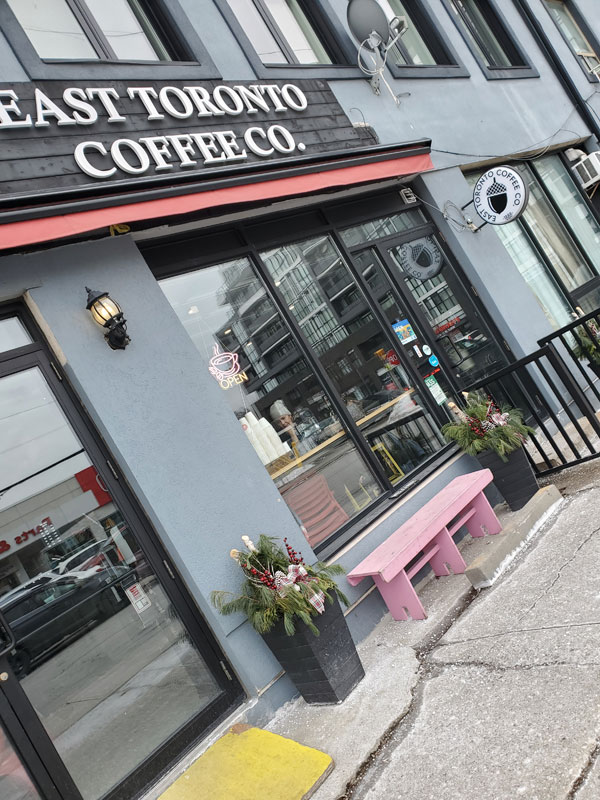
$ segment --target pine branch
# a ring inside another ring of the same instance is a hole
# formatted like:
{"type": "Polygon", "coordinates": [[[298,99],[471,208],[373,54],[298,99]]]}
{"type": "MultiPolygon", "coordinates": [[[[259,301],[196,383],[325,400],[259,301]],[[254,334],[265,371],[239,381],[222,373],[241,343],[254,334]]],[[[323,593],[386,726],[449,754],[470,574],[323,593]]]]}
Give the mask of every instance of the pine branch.
{"type": "Polygon", "coordinates": [[[259,633],[266,633],[282,620],[286,635],[293,635],[296,629],[296,618],[304,623],[315,636],[320,634],[313,620],[319,614],[311,602],[315,593],[323,592],[327,603],[332,604],[336,597],[347,606],[349,602],[336,583],[334,576],[345,574],[345,569],[339,565],[329,565],[319,562],[311,566],[304,564],[301,554],[297,552],[285,540],[285,550],[276,539],[262,534],[255,546],[245,537],[248,552],[232,551],[232,555],[242,569],[246,578],[241,594],[236,596],[227,591],[212,591],[211,602],[220,613],[228,615],[240,612],[245,614],[252,625],[259,633]],[[275,577],[279,571],[287,576],[291,565],[301,565],[306,571],[307,575],[284,589],[277,588],[275,577]]]}

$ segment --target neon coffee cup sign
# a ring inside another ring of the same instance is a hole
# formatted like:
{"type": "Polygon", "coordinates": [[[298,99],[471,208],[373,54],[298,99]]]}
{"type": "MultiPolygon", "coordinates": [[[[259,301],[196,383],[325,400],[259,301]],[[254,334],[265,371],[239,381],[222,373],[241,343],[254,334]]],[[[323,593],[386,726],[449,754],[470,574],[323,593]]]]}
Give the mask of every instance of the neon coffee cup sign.
{"type": "Polygon", "coordinates": [[[214,354],[209,363],[209,371],[219,383],[222,389],[227,390],[236,385],[244,384],[248,379],[248,374],[242,370],[239,361],[239,354],[231,352],[223,352],[218,344],[214,344],[214,354]]]}
{"type": "Polygon", "coordinates": [[[518,219],[526,209],[529,197],[529,187],[523,176],[516,170],[506,166],[499,166],[490,169],[480,177],[475,186],[473,196],[473,202],[478,215],[487,222],[493,225],[503,225],[518,219]]]}

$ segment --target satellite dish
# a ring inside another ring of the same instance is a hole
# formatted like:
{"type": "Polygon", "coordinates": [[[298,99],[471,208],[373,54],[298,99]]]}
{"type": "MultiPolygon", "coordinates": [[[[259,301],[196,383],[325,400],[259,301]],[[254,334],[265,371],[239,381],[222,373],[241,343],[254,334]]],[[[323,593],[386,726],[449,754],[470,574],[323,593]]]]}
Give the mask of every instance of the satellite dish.
{"type": "Polygon", "coordinates": [[[368,40],[374,32],[378,35],[383,45],[387,44],[390,38],[390,26],[386,14],[376,0],[350,0],[347,11],[347,19],[351,32],[358,42],[362,44],[368,40]]]}

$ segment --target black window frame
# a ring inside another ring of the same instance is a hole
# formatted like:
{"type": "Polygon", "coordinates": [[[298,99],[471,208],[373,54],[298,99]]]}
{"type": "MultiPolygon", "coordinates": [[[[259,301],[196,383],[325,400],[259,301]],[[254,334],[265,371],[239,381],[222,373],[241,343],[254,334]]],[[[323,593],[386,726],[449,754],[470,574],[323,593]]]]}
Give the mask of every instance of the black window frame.
{"type": "MultiPolygon", "coordinates": [[[[574,0],[560,0],[571,15],[585,37],[588,41],[596,58],[600,61],[600,43],[595,35],[589,26],[574,0]]],[[[600,82],[600,73],[592,73],[585,64],[582,57],[572,47],[570,41],[555,21],[545,0],[541,0],[551,20],[567,47],[569,51],[576,60],[587,79],[591,83],[596,83],[600,82]]]]}
{"type": "MultiPolygon", "coordinates": [[[[385,473],[372,454],[362,434],[340,396],[334,380],[322,366],[263,262],[260,254],[262,250],[293,243],[308,236],[326,235],[331,236],[360,292],[366,297],[371,294],[352,257],[353,252],[372,246],[364,243],[353,247],[346,247],[339,232],[348,227],[395,213],[401,213],[419,208],[425,212],[426,220],[408,232],[395,234],[371,244],[382,244],[389,239],[410,241],[416,237],[432,234],[438,236],[445,258],[468,295],[471,291],[470,283],[461,265],[440,235],[438,227],[419,200],[406,200],[396,191],[379,192],[344,201],[338,198],[312,209],[301,209],[282,215],[224,223],[215,228],[194,230],[174,235],[138,242],[140,251],[157,281],[210,267],[221,262],[238,257],[248,258],[267,293],[297,345],[302,356],[326,395],[333,409],[344,426],[348,437],[371,470],[382,491],[376,499],[323,541],[313,547],[320,559],[328,559],[356,538],[365,527],[373,522],[456,454],[459,450],[452,442],[444,445],[406,476],[406,480],[396,485],[390,485],[385,473]]],[[[474,298],[474,304],[491,334],[499,343],[504,339],[483,301],[474,298]]],[[[431,396],[423,389],[422,402],[440,429],[447,420],[431,396]]],[[[376,316],[389,340],[390,348],[396,346],[397,342],[387,322],[376,316]]],[[[410,375],[418,379],[413,367],[408,362],[405,367],[410,375]]],[[[515,359],[509,351],[506,355],[508,364],[515,359]]],[[[388,276],[394,292],[394,281],[388,276]]]]}
{"type": "Polygon", "coordinates": [[[179,60],[164,61],[160,60],[145,61],[121,59],[111,56],[111,49],[100,29],[89,13],[83,12],[78,0],[66,0],[96,52],[103,50],[105,54],[97,59],[45,59],[40,56],[6,0],[0,0],[0,28],[28,76],[31,80],[71,80],[124,79],[128,80],[197,79],[221,79],[220,73],[179,3],[170,3],[166,0],[153,0],[148,3],[149,16],[159,35],[168,49],[179,56],[179,60]]]}
{"type": "MultiPolygon", "coordinates": [[[[302,8],[318,34],[323,45],[332,59],[332,64],[302,64],[298,63],[276,64],[264,64],[237,18],[227,0],[215,0],[216,5],[227,23],[255,74],[259,78],[269,78],[273,77],[295,79],[303,73],[302,77],[332,79],[364,77],[357,64],[357,45],[351,40],[333,9],[328,0],[300,0],[302,8]]],[[[286,38],[282,36],[275,39],[281,48],[281,39],[286,38]]],[[[273,33],[272,25],[269,30],[273,33]]]]}
{"type": "MultiPolygon", "coordinates": [[[[387,65],[394,78],[433,78],[470,77],[470,72],[462,62],[446,34],[423,0],[402,0],[414,23],[416,28],[434,57],[437,63],[433,65],[400,64],[395,62],[392,51],[388,54],[387,65]]],[[[402,47],[402,38],[400,38],[398,44],[401,51],[407,49],[402,47]]]]}
{"type": "Polygon", "coordinates": [[[512,66],[488,66],[478,51],[473,45],[467,30],[467,25],[453,0],[441,0],[453,22],[459,31],[471,54],[488,80],[501,80],[539,77],[538,71],[534,68],[514,34],[512,27],[500,9],[497,0],[484,0],[481,6],[481,10],[499,44],[511,61],[519,59],[520,63],[512,66]]]}

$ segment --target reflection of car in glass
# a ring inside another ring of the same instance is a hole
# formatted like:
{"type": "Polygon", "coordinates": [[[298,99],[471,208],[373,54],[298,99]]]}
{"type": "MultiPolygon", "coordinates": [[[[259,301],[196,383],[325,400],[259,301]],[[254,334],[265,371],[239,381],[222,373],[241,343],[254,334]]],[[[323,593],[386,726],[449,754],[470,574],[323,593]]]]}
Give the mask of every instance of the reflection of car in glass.
{"type": "Polygon", "coordinates": [[[53,557],[54,563],[51,571],[61,575],[71,571],[75,570],[92,556],[99,552],[103,544],[102,540],[87,545],[64,558],[58,557],[53,557]]]}
{"type": "Polygon", "coordinates": [[[82,562],[76,569],[81,572],[88,572],[97,573],[115,566],[123,566],[124,559],[113,540],[108,539],[100,543],[96,551],[92,551],[91,556],[82,562]]]}
{"type": "Polygon", "coordinates": [[[119,582],[112,576],[107,577],[103,574],[91,575],[83,579],[65,576],[41,584],[37,583],[28,589],[0,601],[0,607],[16,638],[16,647],[9,659],[14,670],[19,676],[27,674],[31,668],[85,633],[88,629],[112,616],[128,602],[122,585],[133,581],[122,580],[133,574],[128,567],[119,567],[119,582]]]}
{"type": "Polygon", "coordinates": [[[43,572],[31,579],[3,594],[0,600],[0,606],[8,601],[8,600],[40,586],[47,584],[57,579],[57,575],[51,572],[43,572]]]}

